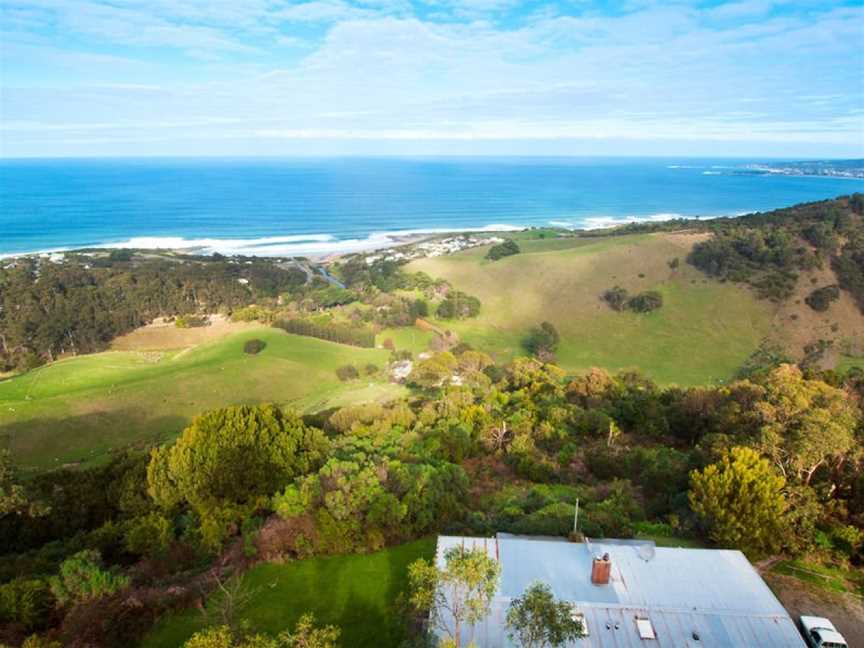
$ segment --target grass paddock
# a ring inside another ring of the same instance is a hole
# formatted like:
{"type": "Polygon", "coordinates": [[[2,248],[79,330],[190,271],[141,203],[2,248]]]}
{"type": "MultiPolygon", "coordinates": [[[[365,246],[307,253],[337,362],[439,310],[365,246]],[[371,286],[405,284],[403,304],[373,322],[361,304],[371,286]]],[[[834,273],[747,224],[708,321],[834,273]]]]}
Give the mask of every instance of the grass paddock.
{"type": "MultiPolygon", "coordinates": [[[[275,634],[292,627],[303,613],[312,612],[318,624],[334,624],[341,628],[340,646],[355,648],[396,648],[403,638],[403,623],[397,602],[400,595],[407,588],[407,566],[418,558],[433,559],[436,539],[428,538],[370,554],[321,557],[281,564],[265,563],[253,568],[242,577],[251,595],[248,604],[239,615],[254,631],[275,634]]],[[[203,626],[203,615],[196,609],[163,618],[142,644],[141,648],[176,648],[203,626]]]]}
{"type": "Polygon", "coordinates": [[[403,389],[376,378],[341,383],[334,372],[338,366],[349,363],[385,365],[388,355],[387,351],[351,347],[306,337],[295,336],[276,329],[261,327],[182,351],[149,352],[111,351],[63,360],[0,383],[0,436],[8,436],[11,451],[23,468],[44,469],[75,462],[102,461],[111,450],[132,445],[146,446],[174,438],[195,416],[209,409],[230,405],[273,402],[291,405],[302,411],[314,411],[361,401],[393,398],[401,394],[403,389]],[[267,344],[257,356],[243,353],[244,342],[256,338],[267,344]]]}
{"type": "Polygon", "coordinates": [[[757,300],[749,290],[738,285],[710,280],[686,263],[685,258],[700,234],[652,234],[598,238],[533,240],[521,243],[522,253],[493,262],[483,258],[485,250],[470,250],[457,254],[413,261],[408,268],[448,280],[458,289],[481,298],[483,305],[479,318],[455,322],[438,322],[442,327],[455,330],[463,340],[503,361],[525,353],[521,344],[529,329],[545,320],[554,324],[562,336],[556,359],[567,370],[582,371],[597,365],[613,371],[637,369],[663,384],[698,385],[729,380],[771,329],[772,304],[757,300]],[[659,310],[645,314],[612,311],[600,297],[604,291],[618,284],[633,294],[653,289],[663,294],[664,304],[659,310]],[[677,268],[669,266],[677,258],[677,268]]]}

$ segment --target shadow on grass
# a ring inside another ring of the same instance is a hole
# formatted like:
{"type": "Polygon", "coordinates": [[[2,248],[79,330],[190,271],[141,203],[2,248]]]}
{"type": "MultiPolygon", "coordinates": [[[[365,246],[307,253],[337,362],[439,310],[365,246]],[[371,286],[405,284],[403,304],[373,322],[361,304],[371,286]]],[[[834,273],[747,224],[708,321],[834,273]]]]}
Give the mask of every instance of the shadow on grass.
{"type": "Polygon", "coordinates": [[[68,417],[41,417],[0,426],[0,437],[8,446],[21,468],[32,472],[49,469],[98,464],[109,460],[113,453],[127,449],[143,449],[161,444],[177,436],[190,421],[187,417],[173,415],[150,417],[142,408],[126,408],[118,410],[103,411],[68,417]]]}

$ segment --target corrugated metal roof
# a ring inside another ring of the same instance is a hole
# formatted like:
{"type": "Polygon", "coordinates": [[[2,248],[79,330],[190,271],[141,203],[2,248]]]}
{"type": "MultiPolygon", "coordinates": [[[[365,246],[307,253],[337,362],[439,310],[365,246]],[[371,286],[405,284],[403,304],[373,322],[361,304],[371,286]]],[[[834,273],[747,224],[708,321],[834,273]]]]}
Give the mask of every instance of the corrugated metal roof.
{"type": "Polygon", "coordinates": [[[449,547],[480,548],[501,563],[502,573],[498,591],[490,615],[473,630],[473,639],[480,648],[513,646],[507,638],[504,622],[510,601],[519,596],[532,582],[541,581],[549,585],[557,598],[571,602],[585,615],[589,636],[574,643],[577,648],[637,647],[641,648],[724,647],[801,647],[805,645],[793,621],[742,552],[726,550],[662,548],[622,541],[591,541],[587,543],[573,543],[559,540],[530,538],[500,534],[495,538],[439,537],[437,563],[443,567],[443,553],[449,547]],[[593,585],[590,580],[592,559],[608,553],[612,560],[612,574],[609,585],[593,585]],[[636,620],[650,619],[657,639],[641,639],[636,620]]]}

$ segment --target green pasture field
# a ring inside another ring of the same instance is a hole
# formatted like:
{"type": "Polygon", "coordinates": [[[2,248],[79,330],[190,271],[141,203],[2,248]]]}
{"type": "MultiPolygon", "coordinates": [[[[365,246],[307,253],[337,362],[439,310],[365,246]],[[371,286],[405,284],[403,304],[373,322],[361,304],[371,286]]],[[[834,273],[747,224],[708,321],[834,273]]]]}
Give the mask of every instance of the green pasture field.
{"type": "Polygon", "coordinates": [[[341,365],[351,363],[363,368],[368,362],[383,367],[389,355],[385,350],[361,349],[261,327],[181,351],[152,352],[112,351],[62,360],[0,383],[0,437],[6,436],[15,459],[25,469],[45,469],[69,463],[103,461],[111,450],[132,445],[144,446],[171,440],[197,415],[208,409],[243,403],[276,402],[309,412],[363,401],[394,398],[402,394],[403,388],[384,382],[382,376],[341,383],[334,372],[341,365]],[[245,341],[260,338],[268,346],[258,355],[246,355],[243,350],[245,341]]]}
{"type": "Polygon", "coordinates": [[[773,307],[738,284],[715,282],[687,264],[685,259],[698,234],[649,234],[592,238],[552,238],[519,241],[522,253],[495,261],[485,260],[486,247],[445,256],[413,261],[407,268],[447,279],[458,289],[480,298],[483,304],[479,318],[436,323],[457,332],[463,340],[503,361],[525,353],[521,343],[531,327],[548,320],[559,330],[562,340],[556,356],[559,364],[569,371],[584,371],[595,365],[613,371],[637,369],[663,384],[698,385],[728,381],[771,330],[773,307]],[[664,296],[663,308],[648,314],[612,311],[599,296],[617,284],[634,293],[655,289],[664,296]],[[677,268],[669,265],[677,257],[677,268]]]}

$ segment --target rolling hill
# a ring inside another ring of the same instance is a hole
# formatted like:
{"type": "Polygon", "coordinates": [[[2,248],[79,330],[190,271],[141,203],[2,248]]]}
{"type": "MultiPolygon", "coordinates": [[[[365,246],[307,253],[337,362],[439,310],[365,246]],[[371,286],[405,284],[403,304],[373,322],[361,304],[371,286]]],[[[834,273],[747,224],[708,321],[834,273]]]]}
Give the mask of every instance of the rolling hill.
{"type": "Polygon", "coordinates": [[[379,350],[367,350],[284,333],[280,330],[260,327],[179,351],[110,351],[62,360],[0,383],[0,435],[8,435],[10,448],[24,468],[51,468],[66,463],[99,461],[111,450],[133,444],[146,445],[162,442],[178,434],[196,415],[208,409],[238,403],[276,402],[290,404],[304,411],[314,411],[359,400],[372,400],[401,392],[398,386],[367,379],[342,384],[336,377],[335,368],[346,363],[375,363],[382,367],[388,354],[379,350]],[[244,341],[255,338],[265,341],[267,347],[255,357],[243,352],[244,341]]]}

